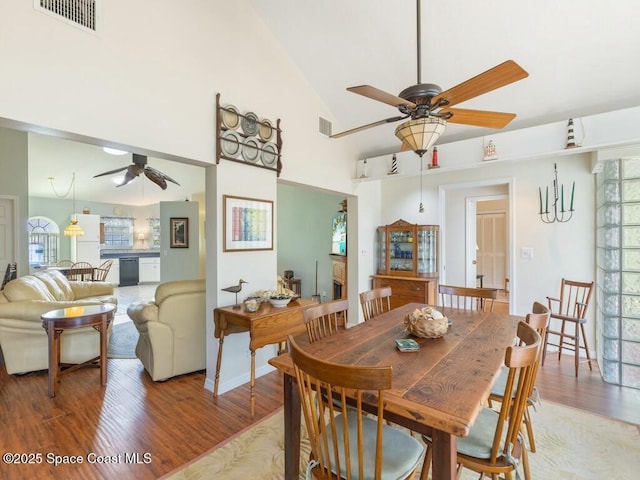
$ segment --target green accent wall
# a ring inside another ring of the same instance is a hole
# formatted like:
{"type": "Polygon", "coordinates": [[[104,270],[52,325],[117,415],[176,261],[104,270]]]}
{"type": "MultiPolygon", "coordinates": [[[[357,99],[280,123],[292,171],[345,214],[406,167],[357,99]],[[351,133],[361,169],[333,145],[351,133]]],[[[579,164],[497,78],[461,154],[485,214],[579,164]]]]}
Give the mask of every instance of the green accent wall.
{"type": "Polygon", "coordinates": [[[318,260],[318,294],[326,293],[325,301],[331,300],[333,294],[331,250],[331,235],[332,219],[336,215],[345,196],[298,186],[279,183],[277,191],[277,266],[279,275],[283,275],[284,270],[293,270],[296,278],[301,279],[302,296],[308,298],[315,293],[315,265],[318,260]]]}

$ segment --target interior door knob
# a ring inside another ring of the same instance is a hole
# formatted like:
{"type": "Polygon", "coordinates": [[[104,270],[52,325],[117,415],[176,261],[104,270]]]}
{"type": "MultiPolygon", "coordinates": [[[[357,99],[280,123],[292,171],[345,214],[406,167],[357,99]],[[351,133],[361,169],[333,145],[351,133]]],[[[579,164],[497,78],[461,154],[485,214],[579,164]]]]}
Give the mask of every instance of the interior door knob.
{"type": "Polygon", "coordinates": [[[476,265],[477,263],[476,259],[475,261],[474,259],[472,262],[473,265],[476,265]]]}

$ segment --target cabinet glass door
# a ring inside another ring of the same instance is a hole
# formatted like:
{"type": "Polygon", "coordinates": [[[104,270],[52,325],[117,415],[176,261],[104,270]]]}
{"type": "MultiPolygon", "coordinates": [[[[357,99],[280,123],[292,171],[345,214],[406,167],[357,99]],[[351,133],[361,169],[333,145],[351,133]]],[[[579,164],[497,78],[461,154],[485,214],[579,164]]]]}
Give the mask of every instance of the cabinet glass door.
{"type": "Polygon", "coordinates": [[[426,229],[418,228],[418,274],[430,274],[437,273],[437,238],[438,234],[437,229],[430,228],[426,229]]]}
{"type": "Polygon", "coordinates": [[[389,234],[389,253],[390,271],[395,272],[414,272],[414,261],[413,257],[414,247],[414,238],[413,229],[390,229],[389,234]]]}

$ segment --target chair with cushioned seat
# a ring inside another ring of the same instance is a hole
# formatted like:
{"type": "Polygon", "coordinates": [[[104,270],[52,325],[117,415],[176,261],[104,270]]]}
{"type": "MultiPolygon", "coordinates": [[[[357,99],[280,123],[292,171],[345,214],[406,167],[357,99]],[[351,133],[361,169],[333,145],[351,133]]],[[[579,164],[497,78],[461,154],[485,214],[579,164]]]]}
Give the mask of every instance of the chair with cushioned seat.
{"type": "Polygon", "coordinates": [[[542,364],[544,366],[548,345],[558,346],[558,360],[560,360],[563,348],[574,352],[575,377],[577,377],[580,363],[587,362],[592,371],[591,358],[585,332],[586,314],[592,293],[594,282],[583,282],[564,279],[561,279],[560,298],[547,297],[551,316],[543,351],[542,364]],[[560,321],[560,329],[551,328],[554,319],[560,321]],[[585,350],[586,360],[580,361],[580,349],[585,350]],[[557,343],[550,342],[550,334],[558,337],[557,343]],[[574,326],[573,333],[567,332],[567,323],[574,326]]]}
{"type": "MultiPolygon", "coordinates": [[[[550,311],[546,306],[539,302],[534,302],[532,309],[532,313],[526,315],[525,322],[537,331],[541,338],[541,345],[544,345],[550,315],[550,311]]],[[[533,378],[530,391],[528,395],[527,407],[524,412],[524,423],[527,432],[529,443],[529,448],[532,453],[536,451],[535,441],[531,419],[530,407],[532,407],[538,396],[536,391],[535,384],[538,370],[542,356],[542,349],[541,347],[538,358],[534,366],[533,378]]],[[[508,374],[508,370],[505,368],[492,390],[489,399],[501,402],[504,394],[508,374]]]]}
{"type": "Polygon", "coordinates": [[[412,479],[423,454],[425,446],[408,434],[384,424],[384,392],[392,387],[392,370],[390,366],[371,366],[341,365],[327,362],[308,354],[297,345],[293,337],[289,336],[290,353],[294,366],[303,415],[311,444],[310,462],[307,468],[307,479],[382,479],[389,480],[412,479]],[[362,406],[366,399],[376,409],[377,417],[368,417],[362,406]],[[317,402],[315,393],[318,389],[328,396],[328,402],[317,402]],[[353,399],[353,405],[347,405],[347,398],[353,399]],[[335,406],[336,401],[342,407],[338,410],[335,406]]]}
{"type": "Polygon", "coordinates": [[[391,310],[390,298],[392,294],[392,290],[391,287],[382,287],[372,290],[363,292],[359,294],[360,303],[364,314],[364,320],[367,321],[374,317],[391,310]]]}
{"type": "MultiPolygon", "coordinates": [[[[521,431],[524,413],[533,378],[534,368],[541,346],[541,338],[534,328],[522,321],[517,326],[518,344],[506,349],[504,362],[508,370],[508,374],[504,392],[514,392],[514,394],[504,394],[499,412],[490,408],[485,408],[480,411],[468,435],[457,439],[456,461],[460,468],[466,468],[493,478],[503,475],[506,480],[511,480],[520,462],[523,466],[525,478],[529,478],[530,472],[527,451],[521,431]]],[[[423,439],[428,445],[420,479],[426,480],[431,466],[432,452],[431,438],[423,435],[423,439]]]]}

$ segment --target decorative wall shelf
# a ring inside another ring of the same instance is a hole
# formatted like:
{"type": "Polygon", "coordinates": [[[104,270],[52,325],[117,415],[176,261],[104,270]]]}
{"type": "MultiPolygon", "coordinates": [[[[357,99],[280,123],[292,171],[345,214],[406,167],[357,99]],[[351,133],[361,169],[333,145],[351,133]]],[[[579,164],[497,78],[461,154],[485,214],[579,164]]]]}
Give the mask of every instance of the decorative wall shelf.
{"type": "Polygon", "coordinates": [[[269,119],[261,119],[253,112],[240,113],[233,105],[220,105],[220,93],[216,97],[216,165],[222,159],[274,171],[279,177],[282,167],[282,131],[280,127],[280,119],[276,119],[275,127],[269,119]]]}

